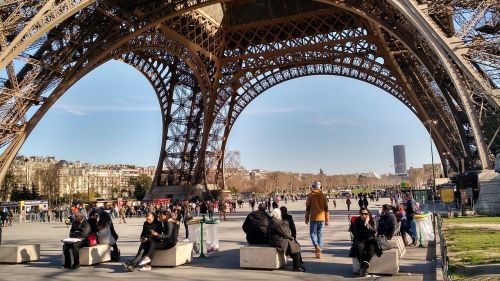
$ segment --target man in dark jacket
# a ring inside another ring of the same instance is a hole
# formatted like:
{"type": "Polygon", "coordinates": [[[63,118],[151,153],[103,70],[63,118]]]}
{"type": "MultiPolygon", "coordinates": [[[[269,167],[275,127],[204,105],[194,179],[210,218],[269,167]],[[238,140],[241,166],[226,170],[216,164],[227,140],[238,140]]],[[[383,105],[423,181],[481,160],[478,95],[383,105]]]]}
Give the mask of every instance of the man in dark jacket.
{"type": "Polygon", "coordinates": [[[66,242],[63,244],[64,262],[64,267],[67,268],[75,269],[79,267],[79,249],[83,247],[90,247],[88,237],[91,231],[91,227],[87,220],[84,217],[82,213],[78,212],[74,214],[75,218],[69,233],[70,238],[74,238],[81,239],[78,241],[66,242]],[[70,248],[73,254],[73,265],[71,265],[70,248]]]}
{"type": "Polygon", "coordinates": [[[133,259],[128,262],[121,263],[127,271],[133,272],[135,267],[137,266],[143,257],[149,249],[151,245],[151,241],[154,239],[152,232],[158,230],[158,222],[155,218],[154,214],[150,211],[146,216],[146,221],[144,222],[142,231],[140,237],[140,241],[141,243],[138,251],[136,255],[133,259]]]}
{"type": "Polygon", "coordinates": [[[268,244],[267,229],[269,222],[269,216],[266,212],[267,207],[265,203],[260,203],[258,206],[258,210],[250,213],[247,217],[242,226],[243,230],[246,234],[246,239],[249,244],[268,244]]]}
{"type": "Polygon", "coordinates": [[[172,248],[177,244],[179,229],[180,222],[172,217],[172,213],[168,211],[162,211],[159,218],[159,221],[155,230],[151,231],[152,238],[150,246],[145,253],[142,260],[139,264],[144,266],[138,270],[142,271],[147,271],[151,270],[151,260],[150,258],[154,250],[166,250],[172,248]]]}

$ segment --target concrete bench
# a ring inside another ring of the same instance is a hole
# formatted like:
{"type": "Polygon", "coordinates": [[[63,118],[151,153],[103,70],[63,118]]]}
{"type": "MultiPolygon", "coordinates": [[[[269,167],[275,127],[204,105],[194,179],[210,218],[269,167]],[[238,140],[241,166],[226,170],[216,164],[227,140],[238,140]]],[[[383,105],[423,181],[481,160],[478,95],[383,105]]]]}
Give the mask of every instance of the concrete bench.
{"type": "MultiPolygon", "coordinates": [[[[79,255],[80,265],[92,265],[101,263],[106,262],[111,260],[111,246],[106,244],[100,244],[90,247],[84,247],[79,249],[79,255]]],[[[70,254],[71,260],[73,264],[73,256],[74,255],[70,254]]],[[[62,259],[64,265],[64,252],[63,252],[62,259]]]]}
{"type": "MultiPolygon", "coordinates": [[[[373,274],[377,274],[394,275],[398,274],[399,270],[400,263],[399,254],[399,249],[392,249],[383,251],[381,258],[374,255],[370,262],[370,266],[367,273],[373,274]]],[[[356,273],[360,270],[360,266],[357,258],[353,258],[353,272],[356,273]]]]}
{"type": "Polygon", "coordinates": [[[154,266],[173,267],[188,263],[192,261],[193,242],[179,242],[176,246],[170,249],[164,250],[154,250],[151,257],[151,265],[154,266]]]}
{"type": "Polygon", "coordinates": [[[247,246],[240,247],[240,267],[243,268],[266,269],[272,269],[270,270],[278,269],[282,267],[286,264],[286,258],[284,254],[277,251],[276,248],[268,246],[251,245],[247,246]]]}
{"type": "Polygon", "coordinates": [[[40,244],[30,244],[26,245],[0,245],[0,263],[20,263],[34,261],[39,260],[40,256],[40,244]]]}
{"type": "Polygon", "coordinates": [[[403,240],[401,236],[393,236],[391,240],[388,240],[388,241],[392,248],[397,249],[398,249],[399,253],[399,257],[402,258],[404,255],[406,251],[406,248],[404,244],[403,240]]]}

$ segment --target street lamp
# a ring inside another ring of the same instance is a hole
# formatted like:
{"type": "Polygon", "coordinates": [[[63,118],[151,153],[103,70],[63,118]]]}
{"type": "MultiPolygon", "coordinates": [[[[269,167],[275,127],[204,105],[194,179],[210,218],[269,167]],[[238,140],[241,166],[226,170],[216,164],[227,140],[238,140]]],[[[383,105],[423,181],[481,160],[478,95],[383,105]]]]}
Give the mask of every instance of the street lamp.
{"type": "Polygon", "coordinates": [[[428,124],[429,128],[430,141],[431,157],[432,168],[433,178],[432,194],[433,204],[434,202],[436,190],[436,185],[435,178],[436,178],[435,174],[435,170],[433,154],[432,135],[432,127],[436,125],[438,122],[434,120],[428,120],[424,123],[428,124]]]}

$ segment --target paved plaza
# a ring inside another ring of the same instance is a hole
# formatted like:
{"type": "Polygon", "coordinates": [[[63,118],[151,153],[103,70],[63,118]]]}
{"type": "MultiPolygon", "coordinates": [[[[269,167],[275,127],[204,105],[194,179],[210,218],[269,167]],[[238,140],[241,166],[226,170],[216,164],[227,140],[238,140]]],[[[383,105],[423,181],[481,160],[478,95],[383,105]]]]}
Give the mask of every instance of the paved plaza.
{"type": "MultiPolygon", "coordinates": [[[[12,265],[0,264],[0,280],[101,280],[106,279],[135,280],[139,278],[146,280],[172,278],[179,280],[347,280],[403,280],[407,281],[420,280],[435,280],[434,247],[418,248],[408,247],[405,255],[401,262],[400,273],[393,277],[381,276],[383,277],[372,276],[361,278],[352,273],[352,262],[348,255],[350,244],[350,237],[348,231],[348,214],[346,206],[341,200],[337,200],[337,208],[333,210],[333,204],[330,202],[331,224],[325,229],[324,258],[320,260],[314,259],[314,252],[308,233],[308,226],[303,222],[305,200],[285,204],[293,216],[297,227],[297,238],[302,247],[304,261],[307,272],[303,273],[291,271],[291,259],[284,269],[272,271],[243,269],[239,269],[239,247],[246,244],[241,226],[245,217],[251,211],[248,205],[228,215],[228,220],[219,224],[220,253],[204,258],[194,258],[192,263],[174,268],[155,268],[148,272],[125,272],[119,262],[108,262],[93,266],[83,266],[75,271],[62,268],[61,250],[62,246],[60,240],[68,236],[69,230],[63,223],[26,223],[4,228],[2,244],[18,244],[41,243],[41,257],[39,261],[26,264],[12,265]]],[[[119,224],[115,220],[115,227],[120,237],[118,242],[122,255],[122,261],[130,259],[137,251],[143,219],[128,219],[126,224],[119,224]]],[[[386,198],[374,203],[370,201],[371,209],[380,209],[381,204],[388,203],[386,198]]],[[[185,238],[184,229],[182,225],[179,238],[185,238]]],[[[357,205],[350,213],[357,214],[357,205]]]]}

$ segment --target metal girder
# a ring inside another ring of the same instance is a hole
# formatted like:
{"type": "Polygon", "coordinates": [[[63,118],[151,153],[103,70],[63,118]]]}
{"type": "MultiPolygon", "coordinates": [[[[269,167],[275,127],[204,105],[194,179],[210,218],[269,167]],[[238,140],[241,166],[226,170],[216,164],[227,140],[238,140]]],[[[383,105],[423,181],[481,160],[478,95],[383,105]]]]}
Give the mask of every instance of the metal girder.
{"type": "Polygon", "coordinates": [[[485,144],[485,136],[495,138],[500,124],[497,101],[498,91],[490,91],[498,79],[498,55],[495,51],[498,35],[494,34],[496,18],[491,12],[498,6],[496,1],[437,0],[427,1],[366,0],[361,1],[321,0],[282,1],[200,0],[103,1],[75,0],[15,1],[0,1],[0,11],[9,11],[0,15],[0,68],[5,74],[0,80],[0,146],[8,145],[0,159],[0,179],[2,179],[12,159],[38,122],[63,93],[83,76],[110,59],[119,59],[132,65],[148,79],[157,95],[163,118],[162,142],[154,185],[167,185],[206,183],[217,183],[223,186],[224,152],[229,134],[236,119],[253,99],[271,87],[297,77],[321,74],[338,75],[361,80],[383,89],[397,98],[424,123],[429,120],[439,120],[432,135],[439,151],[447,153],[455,170],[461,158],[471,159],[468,168],[488,168],[491,154],[485,144]],[[37,105],[41,106],[28,121],[24,116],[27,110],[37,105]]]}

